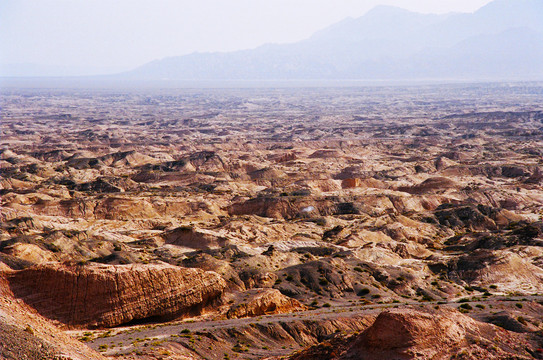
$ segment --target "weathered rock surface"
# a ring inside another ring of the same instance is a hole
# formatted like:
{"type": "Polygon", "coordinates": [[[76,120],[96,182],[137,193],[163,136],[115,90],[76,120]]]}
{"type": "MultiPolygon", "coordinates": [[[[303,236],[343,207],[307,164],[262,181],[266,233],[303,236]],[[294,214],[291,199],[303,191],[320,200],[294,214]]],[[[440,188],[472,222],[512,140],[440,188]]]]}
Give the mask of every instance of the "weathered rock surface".
{"type": "Polygon", "coordinates": [[[340,360],[353,360],[418,359],[422,360],[437,359],[448,359],[461,353],[467,359],[529,359],[533,357],[526,350],[526,343],[521,336],[501,329],[489,324],[478,322],[454,310],[449,309],[431,310],[417,310],[412,308],[387,310],[381,313],[372,325],[359,335],[348,338],[339,338],[307,350],[290,358],[294,360],[315,359],[340,360]]]}
{"type": "Polygon", "coordinates": [[[357,340],[350,351],[346,354],[345,358],[354,358],[365,350],[370,353],[384,355],[388,352],[391,357],[397,356],[427,358],[432,358],[445,348],[451,349],[460,344],[465,338],[467,329],[477,327],[472,319],[465,317],[461,317],[451,311],[446,311],[440,314],[433,314],[415,311],[392,311],[381,312],[373,325],[366,330],[357,340]]]}
{"type": "Polygon", "coordinates": [[[44,264],[8,274],[8,280],[13,294],[34,308],[42,315],[65,324],[90,327],[111,327],[137,320],[156,319],[169,319],[200,313],[220,297],[226,285],[224,281],[218,274],[197,269],[189,269],[166,265],[111,265],[73,266],[54,264],[44,264]]]}
{"type": "Polygon", "coordinates": [[[0,262],[0,309],[0,359],[11,360],[33,359],[60,360],[104,360],[105,358],[82,343],[71,338],[19,300],[14,298],[7,281],[6,276],[11,271],[0,262]]]}
{"type": "Polygon", "coordinates": [[[448,189],[455,188],[459,186],[452,180],[448,178],[442,177],[434,177],[426,180],[421,183],[411,187],[402,187],[398,190],[407,192],[413,194],[422,194],[431,192],[444,191],[448,189]]]}
{"type": "Polygon", "coordinates": [[[479,249],[450,262],[448,270],[450,278],[459,278],[471,285],[476,286],[480,286],[499,285],[501,289],[506,289],[512,291],[526,291],[537,292],[543,290],[543,269],[531,263],[530,260],[511,252],[504,250],[498,250],[492,251],[479,249]]]}
{"type": "Polygon", "coordinates": [[[219,233],[210,230],[193,228],[193,227],[182,226],[169,231],[163,234],[163,238],[165,239],[166,243],[174,245],[197,249],[211,249],[220,247],[226,245],[228,240],[219,233]]]}
{"type": "Polygon", "coordinates": [[[250,317],[264,315],[290,313],[292,312],[305,310],[308,308],[296,300],[288,297],[282,294],[276,289],[252,289],[240,294],[242,298],[232,305],[226,314],[226,318],[237,318],[250,317]]]}

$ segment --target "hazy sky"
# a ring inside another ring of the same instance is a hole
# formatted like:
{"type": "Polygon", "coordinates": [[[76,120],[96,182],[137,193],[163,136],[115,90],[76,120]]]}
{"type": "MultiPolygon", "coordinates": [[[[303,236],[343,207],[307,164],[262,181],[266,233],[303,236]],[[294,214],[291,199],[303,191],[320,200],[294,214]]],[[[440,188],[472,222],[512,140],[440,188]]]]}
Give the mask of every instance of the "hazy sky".
{"type": "Polygon", "coordinates": [[[358,18],[375,6],[381,4],[392,5],[415,11],[429,13],[472,12],[491,1],[488,0],[222,0],[0,0],[0,63],[34,63],[85,68],[100,72],[104,69],[115,71],[133,68],[154,59],[185,54],[197,51],[227,51],[254,47],[266,43],[294,42],[308,37],[314,32],[349,16],[358,18]]]}

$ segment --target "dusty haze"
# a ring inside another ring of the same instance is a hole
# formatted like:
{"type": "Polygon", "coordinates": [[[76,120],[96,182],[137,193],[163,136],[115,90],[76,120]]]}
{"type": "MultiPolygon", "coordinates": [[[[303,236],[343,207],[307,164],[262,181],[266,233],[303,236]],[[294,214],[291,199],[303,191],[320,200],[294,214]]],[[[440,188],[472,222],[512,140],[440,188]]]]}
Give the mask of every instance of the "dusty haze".
{"type": "Polygon", "coordinates": [[[120,0],[113,2],[103,0],[93,1],[65,1],[57,0],[37,1],[25,0],[19,1],[7,0],[0,3],[0,54],[0,63],[3,69],[2,74],[16,76],[81,75],[112,73],[129,70],[150,61],[170,56],[178,56],[197,52],[230,51],[253,48],[266,43],[287,43],[299,41],[310,37],[313,33],[348,17],[360,17],[376,5],[391,5],[425,13],[472,12],[489,2],[488,0],[466,1],[450,0],[437,2],[428,0],[379,0],[363,1],[345,0],[337,2],[300,0],[258,1],[240,0],[224,2],[216,0],[194,1],[141,1],[120,0]]]}

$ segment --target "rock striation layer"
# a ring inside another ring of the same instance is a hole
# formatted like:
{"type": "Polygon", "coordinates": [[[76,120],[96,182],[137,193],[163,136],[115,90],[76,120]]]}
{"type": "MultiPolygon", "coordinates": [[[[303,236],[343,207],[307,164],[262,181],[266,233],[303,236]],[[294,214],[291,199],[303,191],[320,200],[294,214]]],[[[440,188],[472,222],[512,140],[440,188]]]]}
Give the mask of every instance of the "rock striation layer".
{"type": "Polygon", "coordinates": [[[15,296],[22,299],[44,316],[68,325],[88,327],[110,327],[128,323],[133,321],[170,319],[200,313],[221,296],[226,285],[225,281],[216,273],[161,264],[145,265],[94,265],[90,266],[49,264],[46,264],[11,273],[8,278],[11,289],[15,296]]]}
{"type": "Polygon", "coordinates": [[[234,304],[226,314],[227,318],[237,318],[250,317],[264,315],[288,313],[305,310],[308,308],[297,300],[290,298],[282,294],[277,289],[253,289],[243,293],[245,297],[244,301],[234,304]]]}
{"type": "Polygon", "coordinates": [[[0,261],[0,359],[10,360],[33,359],[62,360],[106,360],[103,356],[60,330],[19,300],[14,299],[6,277],[12,271],[0,261]]]}

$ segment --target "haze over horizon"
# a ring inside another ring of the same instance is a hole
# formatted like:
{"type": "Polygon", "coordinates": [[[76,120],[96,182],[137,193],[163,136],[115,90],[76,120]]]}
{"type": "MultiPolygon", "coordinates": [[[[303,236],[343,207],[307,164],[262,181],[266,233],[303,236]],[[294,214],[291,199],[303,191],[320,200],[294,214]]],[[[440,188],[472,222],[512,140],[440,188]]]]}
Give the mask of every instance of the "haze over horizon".
{"type": "Polygon", "coordinates": [[[431,0],[382,0],[362,1],[346,0],[338,2],[300,0],[294,1],[280,0],[269,2],[242,0],[231,1],[226,4],[218,0],[208,0],[196,2],[162,0],[158,1],[126,0],[111,2],[100,0],[90,2],[57,0],[53,1],[5,0],[0,3],[0,44],[0,74],[40,76],[55,75],[89,75],[127,71],[154,60],[200,52],[222,52],[253,48],[270,43],[291,43],[306,39],[316,32],[348,17],[359,18],[377,5],[390,5],[417,12],[442,14],[452,12],[472,12],[487,4],[491,0],[449,0],[436,2],[431,0]]]}

